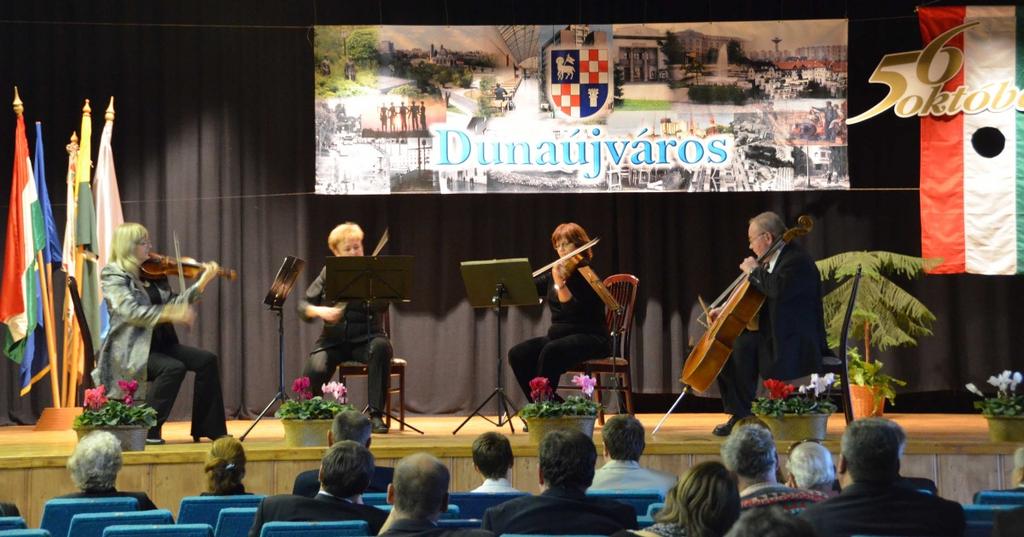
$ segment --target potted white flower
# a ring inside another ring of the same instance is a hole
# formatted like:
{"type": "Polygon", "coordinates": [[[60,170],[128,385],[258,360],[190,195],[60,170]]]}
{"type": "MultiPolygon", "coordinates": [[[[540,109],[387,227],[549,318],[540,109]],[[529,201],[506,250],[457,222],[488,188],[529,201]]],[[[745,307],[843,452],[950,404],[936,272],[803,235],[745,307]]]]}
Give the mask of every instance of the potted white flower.
{"type": "Polygon", "coordinates": [[[979,409],[988,422],[990,439],[997,442],[1024,442],[1024,394],[1015,393],[1024,378],[1023,373],[1006,370],[997,376],[990,376],[987,382],[998,390],[993,397],[988,397],[972,383],[967,383],[966,388],[983,399],[974,403],[975,408],[979,409]]]}

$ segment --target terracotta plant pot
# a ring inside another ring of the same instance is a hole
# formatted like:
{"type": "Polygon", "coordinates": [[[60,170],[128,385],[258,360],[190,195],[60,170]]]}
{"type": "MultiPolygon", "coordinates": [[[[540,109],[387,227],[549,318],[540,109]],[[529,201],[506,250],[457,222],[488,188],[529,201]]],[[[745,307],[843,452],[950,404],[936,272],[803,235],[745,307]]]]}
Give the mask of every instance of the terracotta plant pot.
{"type": "Polygon", "coordinates": [[[850,390],[851,404],[854,417],[856,419],[867,417],[879,417],[883,416],[885,399],[881,398],[875,399],[877,388],[873,387],[856,385],[850,384],[850,390]]]}
{"type": "Polygon", "coordinates": [[[285,431],[285,444],[290,447],[308,447],[327,446],[327,434],[330,430],[334,419],[301,420],[291,419],[280,419],[285,431]]]}
{"type": "Polygon", "coordinates": [[[988,422],[990,441],[997,442],[1014,442],[1019,443],[1024,442],[1024,416],[985,416],[988,422]]]}
{"type": "Polygon", "coordinates": [[[830,414],[787,414],[780,417],[761,415],[757,416],[769,426],[776,441],[796,441],[812,439],[819,440],[824,440],[827,432],[827,424],[830,414]]]}
{"type": "Polygon", "coordinates": [[[96,431],[105,431],[114,435],[119,441],[121,445],[122,451],[143,451],[146,445],[145,441],[148,430],[147,426],[113,426],[109,427],[83,427],[74,429],[79,440],[90,433],[96,431]]]}
{"type": "Polygon", "coordinates": [[[579,430],[589,437],[593,437],[593,433],[596,416],[563,416],[565,417],[545,418],[525,418],[529,428],[529,437],[531,442],[538,444],[547,432],[558,429],[579,430]]]}

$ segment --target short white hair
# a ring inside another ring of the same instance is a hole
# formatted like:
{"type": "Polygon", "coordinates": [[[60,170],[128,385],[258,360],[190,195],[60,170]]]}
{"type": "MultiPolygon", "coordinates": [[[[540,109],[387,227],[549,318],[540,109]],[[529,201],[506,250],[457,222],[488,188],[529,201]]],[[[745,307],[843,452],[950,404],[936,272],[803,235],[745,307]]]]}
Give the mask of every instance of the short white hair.
{"type": "Polygon", "coordinates": [[[76,446],[73,453],[66,463],[74,484],[82,491],[93,491],[108,490],[114,488],[118,472],[122,466],[122,452],[120,443],[114,435],[105,431],[94,431],[81,439],[76,446]]]}
{"type": "Polygon", "coordinates": [[[810,489],[820,486],[831,486],[835,480],[835,470],[831,453],[823,445],[813,442],[803,442],[795,447],[789,455],[787,467],[796,482],[798,487],[802,489],[810,489]]]}

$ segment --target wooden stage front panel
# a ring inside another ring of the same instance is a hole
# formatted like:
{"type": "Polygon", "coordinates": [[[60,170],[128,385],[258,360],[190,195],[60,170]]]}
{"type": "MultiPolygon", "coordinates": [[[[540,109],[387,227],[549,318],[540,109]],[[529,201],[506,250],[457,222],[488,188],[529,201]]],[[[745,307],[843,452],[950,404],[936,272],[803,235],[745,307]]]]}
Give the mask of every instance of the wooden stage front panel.
{"type": "MultiPolygon", "coordinates": [[[[904,475],[927,477],[937,481],[941,496],[968,504],[976,490],[1008,488],[1015,445],[989,443],[985,421],[980,415],[900,414],[890,416],[906,429],[909,439],[902,466],[904,475]]],[[[27,427],[0,427],[0,500],[17,504],[31,528],[38,526],[44,501],[55,496],[76,491],[64,466],[76,442],[73,431],[37,432],[27,427]]],[[[203,459],[210,443],[192,444],[187,422],[176,422],[163,427],[167,445],[147,447],[144,452],[126,453],[117,485],[119,490],[145,491],[158,506],[177,513],[180,498],[204,491],[203,459]]],[[[450,434],[464,418],[456,417],[411,417],[409,422],[428,433],[422,436],[408,430],[373,436],[371,448],[379,465],[392,466],[402,457],[418,451],[428,451],[441,459],[452,471],[451,491],[463,491],[476,487],[480,480],[471,461],[471,443],[477,434],[499,429],[476,417],[457,435],[450,434]]],[[[709,432],[724,416],[720,414],[675,414],[654,439],[648,435],[661,417],[657,415],[638,415],[648,431],[647,448],[641,464],[677,475],[700,461],[718,459],[721,440],[709,432]]],[[[289,494],[296,473],[317,467],[323,448],[286,448],[283,444],[283,429],[276,419],[262,421],[245,442],[248,461],[245,489],[258,494],[289,494]]],[[[512,479],[515,487],[535,493],[538,489],[537,446],[529,443],[517,420],[517,433],[510,437],[516,458],[512,479]]],[[[831,418],[826,446],[837,456],[844,423],[841,414],[831,418]]],[[[236,420],[227,425],[231,433],[239,437],[250,423],[236,420]]],[[[778,444],[783,466],[789,442],[778,444]]],[[[601,453],[600,432],[595,432],[595,440],[601,453]]]]}

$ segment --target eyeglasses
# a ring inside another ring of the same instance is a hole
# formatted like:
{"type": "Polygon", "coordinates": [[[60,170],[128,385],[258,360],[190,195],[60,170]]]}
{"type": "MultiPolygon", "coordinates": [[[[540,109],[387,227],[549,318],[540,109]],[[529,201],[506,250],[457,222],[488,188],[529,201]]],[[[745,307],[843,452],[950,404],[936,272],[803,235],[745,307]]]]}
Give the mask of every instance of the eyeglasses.
{"type": "Polygon", "coordinates": [[[142,239],[138,241],[136,241],[136,245],[141,246],[145,245],[146,246],[152,246],[152,242],[148,239],[142,239]]]}
{"type": "Polygon", "coordinates": [[[762,232],[752,237],[748,237],[748,244],[752,245],[753,243],[765,235],[767,235],[767,232],[762,232]]]}
{"type": "Polygon", "coordinates": [[[788,456],[800,445],[806,443],[814,443],[819,445],[823,445],[822,440],[814,438],[808,438],[792,443],[787,450],[786,454],[788,456]]]}

